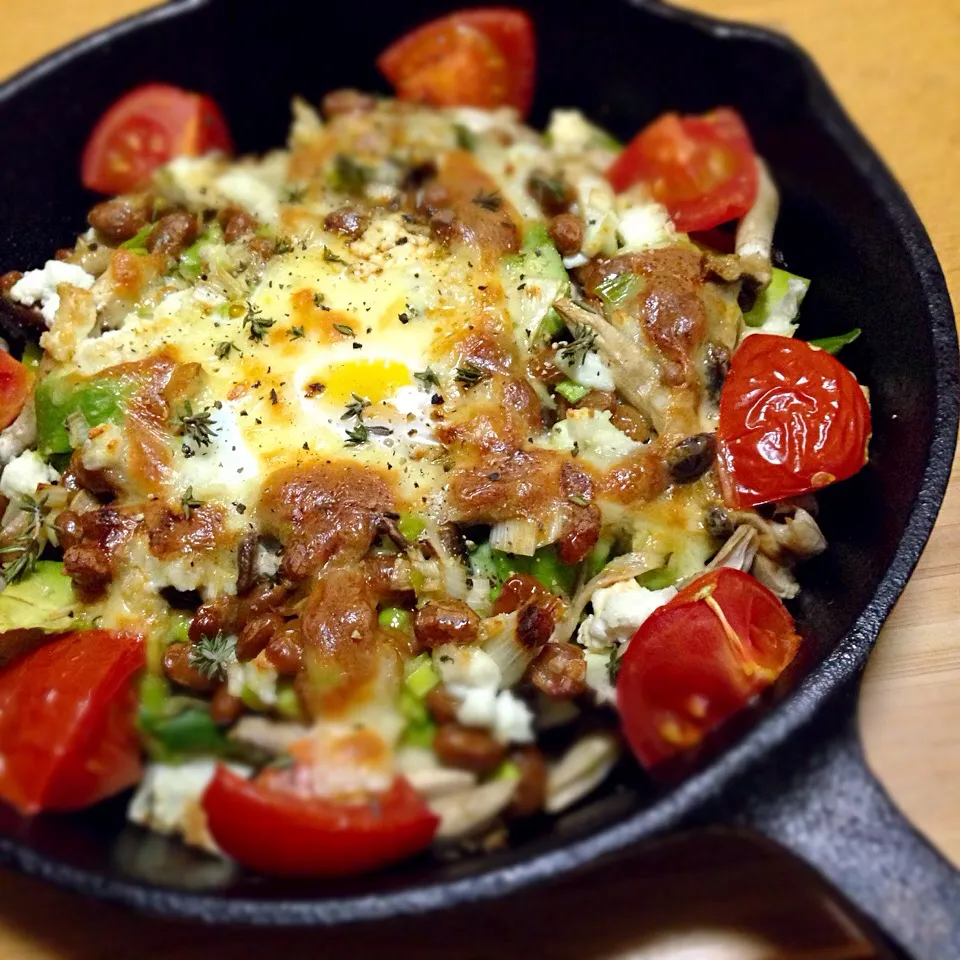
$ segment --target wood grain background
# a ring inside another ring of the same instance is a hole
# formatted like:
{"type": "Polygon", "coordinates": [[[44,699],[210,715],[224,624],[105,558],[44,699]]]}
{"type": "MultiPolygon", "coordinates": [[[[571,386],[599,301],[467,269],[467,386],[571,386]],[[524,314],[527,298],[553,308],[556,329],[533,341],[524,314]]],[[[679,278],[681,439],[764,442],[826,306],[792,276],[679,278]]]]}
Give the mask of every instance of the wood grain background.
{"type": "MultiPolygon", "coordinates": [[[[803,867],[740,838],[700,837],[678,840],[550,890],[416,924],[403,923],[351,931],[292,933],[218,931],[140,918],[0,871],[0,957],[4,960],[149,960],[153,958],[251,960],[267,955],[296,959],[321,954],[328,960],[389,954],[394,958],[571,958],[686,960],[840,960],[874,957],[873,951],[803,867]]],[[[960,197],[956,174],[960,145],[960,4],[957,0],[688,0],[688,5],[719,16],[756,22],[788,32],[813,54],[851,114],[907,189],[937,247],[954,303],[960,290],[960,197]]],[[[960,492],[955,471],[951,489],[925,556],[885,629],[869,667],[861,701],[861,721],[870,762],[904,811],[956,864],[960,862],[960,492]]],[[[139,0],[2,0],[0,78],[82,33],[149,5],[139,0]]]]}

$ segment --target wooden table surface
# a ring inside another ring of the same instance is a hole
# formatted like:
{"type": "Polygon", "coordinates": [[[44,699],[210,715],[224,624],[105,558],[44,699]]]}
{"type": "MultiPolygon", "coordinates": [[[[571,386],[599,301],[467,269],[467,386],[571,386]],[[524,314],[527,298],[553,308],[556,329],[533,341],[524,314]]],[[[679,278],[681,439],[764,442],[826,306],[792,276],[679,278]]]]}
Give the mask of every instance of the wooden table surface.
{"type": "MultiPolygon", "coordinates": [[[[402,924],[343,932],[305,933],[222,932],[144,919],[0,871],[0,957],[7,960],[49,960],[255,958],[265,953],[292,958],[389,955],[400,958],[577,957],[735,960],[872,958],[873,952],[813,881],[791,861],[739,839],[680,840],[552,890],[513,899],[510,904],[442,917],[414,927],[402,924]]],[[[813,54],[857,123],[878,148],[911,197],[934,241],[955,303],[960,292],[960,195],[956,173],[960,144],[960,0],[802,0],[687,0],[688,5],[727,18],[754,21],[790,33],[813,54]]],[[[939,521],[921,564],[884,630],[868,670],[861,703],[861,720],[870,762],[901,807],[947,856],[960,865],[960,486],[956,472],[939,521]]],[[[4,16],[0,40],[0,78],[84,32],[148,5],[141,0],[2,0],[4,16]]]]}

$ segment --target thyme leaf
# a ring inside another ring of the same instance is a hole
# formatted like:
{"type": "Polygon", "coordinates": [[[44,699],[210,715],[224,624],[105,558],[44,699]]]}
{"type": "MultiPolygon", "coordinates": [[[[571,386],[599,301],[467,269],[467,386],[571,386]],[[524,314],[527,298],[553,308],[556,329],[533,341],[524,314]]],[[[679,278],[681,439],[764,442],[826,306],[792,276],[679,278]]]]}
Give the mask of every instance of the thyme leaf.
{"type": "Polygon", "coordinates": [[[558,357],[574,366],[581,364],[589,351],[594,348],[597,338],[597,333],[589,328],[585,327],[577,327],[571,331],[575,338],[569,343],[561,347],[558,351],[558,357]]]}
{"type": "Polygon", "coordinates": [[[366,442],[369,437],[369,432],[367,428],[361,421],[355,427],[346,431],[347,438],[345,442],[345,446],[356,446],[366,442]]]}
{"type": "Polygon", "coordinates": [[[177,416],[178,427],[181,435],[192,440],[199,446],[208,446],[217,433],[209,408],[194,413],[191,402],[187,400],[177,416]]]}
{"type": "Polygon", "coordinates": [[[200,641],[192,646],[188,656],[188,662],[204,676],[211,680],[226,676],[227,666],[236,659],[236,639],[219,631],[216,635],[203,637],[200,641]]]}
{"type": "Polygon", "coordinates": [[[474,364],[469,362],[457,368],[454,380],[467,386],[471,386],[476,384],[482,380],[484,376],[483,371],[474,364]]]}
{"type": "Polygon", "coordinates": [[[242,327],[250,326],[249,337],[251,341],[262,342],[267,331],[274,325],[275,321],[262,315],[262,309],[247,301],[247,313],[243,321],[242,327]]]}
{"type": "Polygon", "coordinates": [[[371,405],[369,400],[354,393],[351,394],[353,399],[346,406],[345,412],[341,417],[342,421],[356,418],[358,422],[362,420],[364,409],[371,405]]]}
{"type": "Polygon", "coordinates": [[[184,518],[189,520],[191,509],[196,509],[203,506],[203,502],[194,496],[192,485],[187,488],[180,500],[184,515],[184,518]]]}
{"type": "Polygon", "coordinates": [[[499,210],[502,205],[503,201],[499,191],[494,191],[487,193],[480,192],[473,198],[472,202],[484,209],[493,212],[499,210]]]}
{"type": "Polygon", "coordinates": [[[413,373],[414,377],[424,388],[428,389],[432,386],[440,387],[440,382],[436,373],[428,366],[425,370],[413,373]]]}

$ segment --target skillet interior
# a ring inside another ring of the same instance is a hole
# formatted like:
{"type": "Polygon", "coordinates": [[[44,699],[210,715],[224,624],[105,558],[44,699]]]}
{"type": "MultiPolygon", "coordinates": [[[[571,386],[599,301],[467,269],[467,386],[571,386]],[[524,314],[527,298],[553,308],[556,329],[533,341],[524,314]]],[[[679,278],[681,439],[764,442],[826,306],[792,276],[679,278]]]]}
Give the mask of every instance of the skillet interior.
{"type": "MultiPolygon", "coordinates": [[[[488,895],[548,877],[672,824],[805,720],[820,697],[857,670],[913,565],[933,523],[949,470],[956,425],[956,339],[945,290],[931,247],[906,200],[836,107],[807,61],[786,42],[749,29],[722,27],[648,3],[604,3],[597,14],[574,29],[548,0],[531,0],[541,52],[534,123],[542,124],[551,105],[576,105],[623,139],[665,109],[696,112],[727,102],[743,112],[760,151],[770,162],[785,199],[777,239],[791,270],[814,279],[803,313],[803,334],[810,338],[861,326],[865,333],[843,356],[871,391],[875,428],[869,468],[821,497],[822,524],[832,548],[802,570],[804,592],[794,608],[807,640],[802,657],[765,700],[689,761],[682,787],[650,784],[629,764],[604,793],[557,820],[533,823],[508,852],[448,864],[425,859],[383,875],[324,885],[230,878],[220,866],[165,840],[122,825],[122,803],[111,803],[87,814],[25,822],[0,807],[0,857],[58,882],[151,909],[214,920],[326,923],[413,911],[488,895]]],[[[0,92],[0,120],[9,144],[0,178],[0,270],[39,264],[80,230],[92,199],[79,186],[77,158],[88,131],[105,106],[126,88],[157,78],[208,91],[224,106],[241,150],[262,150],[283,140],[291,92],[316,100],[325,91],[342,85],[384,89],[372,65],[377,51],[416,21],[458,4],[390,5],[357,30],[355,11],[347,4],[306,11],[292,0],[185,0],[138,19],[50,59],[0,92]]]]}

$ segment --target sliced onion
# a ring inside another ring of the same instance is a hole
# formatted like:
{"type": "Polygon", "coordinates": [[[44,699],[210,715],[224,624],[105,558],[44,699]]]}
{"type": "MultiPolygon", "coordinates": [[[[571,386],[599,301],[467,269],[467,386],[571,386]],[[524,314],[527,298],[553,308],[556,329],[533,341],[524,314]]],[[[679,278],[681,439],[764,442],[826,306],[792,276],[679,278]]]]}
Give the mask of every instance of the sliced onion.
{"type": "Polygon", "coordinates": [[[520,642],[517,633],[517,611],[483,619],[480,626],[480,648],[495,661],[501,672],[501,685],[505,688],[512,687],[520,681],[538,650],[524,647],[520,642]]]}

